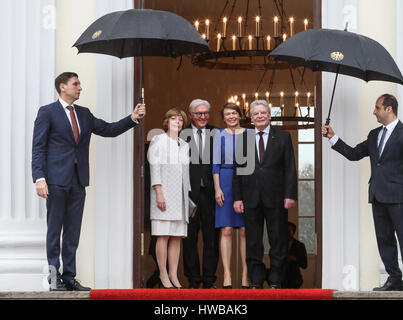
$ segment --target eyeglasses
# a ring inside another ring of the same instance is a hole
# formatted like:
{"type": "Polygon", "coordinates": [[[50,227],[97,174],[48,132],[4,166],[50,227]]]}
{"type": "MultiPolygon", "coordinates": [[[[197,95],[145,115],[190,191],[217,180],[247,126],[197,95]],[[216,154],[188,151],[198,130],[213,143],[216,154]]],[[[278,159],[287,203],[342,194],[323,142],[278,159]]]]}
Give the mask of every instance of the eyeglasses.
{"type": "Polygon", "coordinates": [[[209,116],[209,112],[192,112],[192,114],[198,117],[205,116],[205,117],[209,116]]]}

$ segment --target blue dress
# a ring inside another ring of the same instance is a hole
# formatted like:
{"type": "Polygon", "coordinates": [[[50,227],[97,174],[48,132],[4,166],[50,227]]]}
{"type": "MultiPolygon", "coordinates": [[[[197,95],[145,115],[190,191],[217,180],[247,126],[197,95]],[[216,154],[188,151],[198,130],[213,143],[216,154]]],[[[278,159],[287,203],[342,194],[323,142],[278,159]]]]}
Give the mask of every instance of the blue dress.
{"type": "Polygon", "coordinates": [[[220,186],[224,194],[224,200],[222,208],[216,202],[215,219],[215,228],[228,227],[244,227],[244,214],[236,213],[233,207],[232,182],[236,140],[244,134],[235,134],[229,133],[224,129],[220,129],[219,133],[216,134],[214,138],[213,153],[213,165],[212,174],[219,174],[220,186]]]}

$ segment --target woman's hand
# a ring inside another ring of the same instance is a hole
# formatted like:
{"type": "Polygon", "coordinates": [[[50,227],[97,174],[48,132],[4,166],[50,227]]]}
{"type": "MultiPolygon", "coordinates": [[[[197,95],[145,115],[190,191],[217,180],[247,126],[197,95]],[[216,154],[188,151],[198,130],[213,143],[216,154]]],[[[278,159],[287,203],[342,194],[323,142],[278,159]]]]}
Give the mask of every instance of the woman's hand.
{"type": "Polygon", "coordinates": [[[221,189],[222,188],[218,188],[215,193],[215,199],[218,205],[221,207],[223,206],[223,203],[225,199],[224,198],[224,194],[221,189]]]}
{"type": "Polygon", "coordinates": [[[157,206],[162,212],[166,211],[166,203],[162,190],[160,186],[159,186],[155,188],[156,194],[156,200],[157,206]]]}

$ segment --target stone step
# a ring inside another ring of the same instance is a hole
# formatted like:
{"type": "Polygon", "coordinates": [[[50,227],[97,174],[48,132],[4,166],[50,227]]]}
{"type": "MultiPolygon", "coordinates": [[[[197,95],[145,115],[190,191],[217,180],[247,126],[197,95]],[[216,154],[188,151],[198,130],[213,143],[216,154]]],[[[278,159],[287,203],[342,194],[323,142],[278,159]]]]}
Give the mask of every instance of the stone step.
{"type": "Polygon", "coordinates": [[[0,300],[90,300],[90,293],[88,292],[69,291],[65,292],[54,292],[40,291],[36,291],[14,292],[9,291],[5,292],[0,292],[0,300]]]}

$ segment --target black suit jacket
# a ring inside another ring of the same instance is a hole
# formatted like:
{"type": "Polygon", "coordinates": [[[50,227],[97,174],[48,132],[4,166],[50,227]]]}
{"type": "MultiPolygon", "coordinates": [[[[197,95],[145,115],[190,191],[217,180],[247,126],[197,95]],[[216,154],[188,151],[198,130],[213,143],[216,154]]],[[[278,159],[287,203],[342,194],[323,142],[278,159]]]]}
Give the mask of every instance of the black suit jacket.
{"type": "Polygon", "coordinates": [[[252,130],[252,134],[246,135],[246,139],[240,139],[237,148],[242,148],[247,151],[247,145],[252,144],[255,146],[253,149],[254,153],[250,158],[253,159],[255,168],[252,174],[246,175],[241,175],[239,169],[249,165],[248,162],[242,165],[235,161],[235,167],[233,179],[233,193],[234,201],[242,200],[245,208],[256,208],[259,204],[259,200],[262,199],[264,206],[270,208],[284,208],[284,198],[297,199],[297,178],[294,153],[291,137],[289,133],[272,127],[271,126],[262,165],[260,165],[256,148],[256,143],[254,130],[252,130]]]}
{"type": "MultiPolygon", "coordinates": [[[[198,149],[196,143],[195,143],[191,124],[180,133],[182,138],[189,143],[190,150],[190,154],[191,162],[189,167],[190,175],[190,179],[191,189],[190,196],[192,200],[196,203],[199,199],[201,183],[200,185],[201,178],[203,178],[203,182],[206,190],[210,191],[213,196],[214,194],[214,186],[212,173],[213,153],[213,143],[214,135],[217,129],[216,127],[209,125],[206,126],[206,132],[209,135],[206,135],[205,144],[203,147],[203,158],[202,164],[199,163],[198,158],[198,149]],[[197,154],[192,158],[192,150],[195,150],[197,154]],[[195,156],[197,157],[197,161],[191,161],[195,156]]],[[[214,200],[214,196],[212,199],[214,200]]]]}
{"type": "Polygon", "coordinates": [[[403,124],[399,121],[385,145],[381,157],[378,156],[377,139],[382,126],[370,131],[366,140],[353,148],[349,146],[339,138],[336,144],[332,148],[350,160],[357,161],[369,155],[371,166],[371,177],[369,181],[369,202],[372,203],[375,199],[382,203],[403,203],[403,124]]]}

